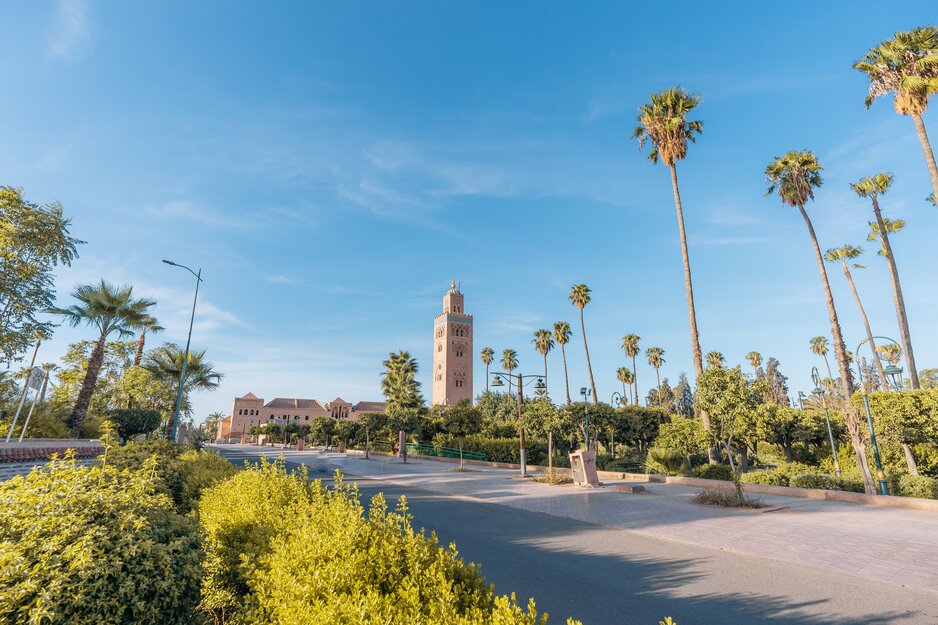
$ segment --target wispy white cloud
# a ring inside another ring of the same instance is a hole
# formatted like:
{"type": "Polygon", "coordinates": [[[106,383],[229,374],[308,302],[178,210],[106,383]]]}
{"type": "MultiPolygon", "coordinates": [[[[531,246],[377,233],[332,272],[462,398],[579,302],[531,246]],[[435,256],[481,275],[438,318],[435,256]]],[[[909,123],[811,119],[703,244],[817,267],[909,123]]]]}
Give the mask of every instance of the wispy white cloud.
{"type": "Polygon", "coordinates": [[[292,285],[301,284],[302,280],[296,277],[282,274],[277,274],[264,277],[265,281],[274,284],[285,284],[292,285]]]}
{"type": "Polygon", "coordinates": [[[155,217],[170,219],[187,219],[210,226],[219,228],[242,229],[250,228],[255,225],[247,220],[223,214],[199,203],[191,200],[170,200],[161,204],[148,206],[142,210],[155,217]]]}
{"type": "Polygon", "coordinates": [[[52,55],[59,58],[72,58],[85,48],[90,39],[90,32],[87,7],[84,0],[59,0],[57,7],[55,23],[49,42],[49,50],[52,55]]]}

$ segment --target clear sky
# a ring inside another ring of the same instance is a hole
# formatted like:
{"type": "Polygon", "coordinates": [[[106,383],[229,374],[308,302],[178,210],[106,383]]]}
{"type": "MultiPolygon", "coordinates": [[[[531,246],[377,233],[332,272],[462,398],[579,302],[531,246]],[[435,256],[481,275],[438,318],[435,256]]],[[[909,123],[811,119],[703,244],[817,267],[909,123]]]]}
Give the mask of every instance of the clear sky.
{"type": "MultiPolygon", "coordinates": [[[[700,94],[704,133],[679,166],[703,351],[721,350],[733,365],[752,349],[778,358],[794,392],[809,387],[809,337],[830,332],[817,269],[804,223],[796,211],[765,195],[764,165],[787,149],[813,149],[824,166],[825,184],[809,208],[823,248],[865,244],[867,269],[855,276],[877,334],[898,334],[885,265],[864,240],[873,211],[847,184],[881,170],[897,175],[883,208],[909,225],[894,241],[920,368],[938,366],[934,243],[938,211],[922,200],[931,190],[911,119],[897,116],[886,99],[865,110],[866,80],[850,66],[870,45],[935,18],[935,2],[803,2],[779,6],[764,3],[488,2],[61,2],[5,3],[0,44],[0,183],[19,186],[33,202],[61,201],[84,245],[79,260],[56,282],[63,303],[76,283],[110,279],[160,299],[156,313],[168,330],[150,340],[184,342],[194,279],[159,262],[163,257],[203,270],[205,279],[192,342],[227,376],[218,392],[195,398],[198,420],[213,410],[228,411],[235,394],[378,400],[381,362],[392,350],[407,349],[418,358],[426,398],[429,394],[433,319],[452,278],[462,281],[467,310],[475,315],[475,347],[516,348],[525,373],[542,367],[530,341],[533,330],[577,317],[567,298],[570,285],[585,281],[594,291],[585,318],[600,398],[620,388],[613,374],[624,362],[619,339],[629,331],[666,350],[663,377],[692,369],[676,219],[667,168],[651,165],[630,138],[637,108],[653,92],[677,84],[700,94]]],[[[850,350],[864,337],[861,323],[841,272],[829,271],[850,350]]],[[[62,328],[42,350],[40,361],[58,359],[68,342],[91,337],[92,330],[62,328]]],[[[568,349],[572,388],[588,383],[579,335],[568,349]]],[[[551,395],[562,400],[560,352],[550,356],[551,395]]],[[[654,372],[642,362],[638,376],[643,397],[654,372]]],[[[938,116],[932,109],[924,117],[938,144],[938,116]]],[[[476,366],[475,389],[484,387],[483,367],[476,366]]]]}

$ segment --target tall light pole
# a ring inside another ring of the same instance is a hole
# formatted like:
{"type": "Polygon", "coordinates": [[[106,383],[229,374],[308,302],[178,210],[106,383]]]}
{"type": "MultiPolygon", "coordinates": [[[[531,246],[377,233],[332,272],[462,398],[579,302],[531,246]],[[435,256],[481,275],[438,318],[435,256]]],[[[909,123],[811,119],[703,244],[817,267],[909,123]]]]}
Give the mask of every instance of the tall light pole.
{"type": "MultiPolygon", "coordinates": [[[[866,383],[863,379],[862,370],[859,356],[861,347],[864,343],[871,342],[869,337],[860,342],[855,352],[857,356],[857,366],[860,382],[860,387],[863,398],[871,439],[873,449],[880,495],[889,495],[888,485],[883,468],[873,424],[866,383]]],[[[888,337],[876,336],[871,339],[882,339],[890,341],[897,344],[895,340],[888,337]]],[[[873,350],[872,343],[870,347],[874,358],[878,358],[880,356],[873,350]]]]}
{"type": "Polygon", "coordinates": [[[585,419],[585,441],[586,451],[590,451],[589,426],[588,399],[591,395],[591,389],[587,387],[581,387],[580,393],[583,398],[585,419]]]}
{"type": "Polygon", "coordinates": [[[546,392],[546,386],[542,375],[531,375],[513,374],[502,372],[492,372],[488,375],[496,377],[491,386],[497,388],[504,386],[503,378],[508,381],[509,393],[511,392],[512,377],[516,379],[517,391],[518,413],[519,424],[520,464],[521,477],[527,477],[526,464],[526,457],[525,434],[522,418],[523,400],[523,394],[522,389],[526,385],[535,380],[535,393],[539,396],[543,396],[546,392]],[[529,378],[526,383],[525,378],[529,378]]]}
{"type": "Polygon", "coordinates": [[[163,262],[169,265],[185,269],[195,276],[197,281],[195,290],[185,351],[181,370],[176,402],[173,416],[172,441],[176,443],[179,418],[184,389],[184,384],[186,377],[186,372],[196,305],[200,283],[202,282],[201,275],[201,268],[196,272],[186,266],[164,259],[163,262]]]}

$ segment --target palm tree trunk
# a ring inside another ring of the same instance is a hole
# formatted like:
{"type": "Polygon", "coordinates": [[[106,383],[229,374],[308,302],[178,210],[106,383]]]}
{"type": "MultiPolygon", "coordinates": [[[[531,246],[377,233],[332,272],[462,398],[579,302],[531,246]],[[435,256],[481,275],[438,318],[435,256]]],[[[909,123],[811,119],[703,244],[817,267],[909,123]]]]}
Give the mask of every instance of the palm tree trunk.
{"type": "Polygon", "coordinates": [[[41,406],[44,402],[45,397],[47,388],[50,372],[46,372],[46,375],[44,379],[41,387],[40,394],[38,402],[41,406]]]}
{"type": "Polygon", "coordinates": [[[133,366],[139,366],[142,360],[143,350],[144,352],[145,338],[146,330],[142,330],[140,333],[136,343],[136,347],[134,359],[133,366]]]}
{"type": "Polygon", "coordinates": [[[888,383],[880,360],[876,351],[876,346],[867,315],[863,306],[851,274],[845,261],[844,263],[844,272],[853,294],[862,318],[869,342],[874,355],[873,358],[880,381],[884,390],[888,390],[888,383]]]}
{"type": "MultiPolygon", "coordinates": [[[[675,164],[671,163],[670,169],[678,222],[685,280],[685,287],[687,300],[693,358],[696,374],[700,374],[703,368],[702,361],[702,354],[699,342],[699,334],[697,326],[692,280],[683,214],[675,164]]],[[[707,417],[707,428],[709,431],[709,417],[707,417]]]]}
{"type": "Polygon", "coordinates": [[[910,445],[905,442],[901,442],[902,446],[909,471],[911,475],[918,476],[919,474],[916,461],[910,445]]]}
{"type": "Polygon", "coordinates": [[[843,409],[844,417],[850,437],[864,481],[865,490],[869,493],[875,493],[874,483],[866,459],[865,444],[860,433],[859,415],[855,407],[851,405],[850,400],[853,390],[853,383],[845,346],[823,258],[812,223],[802,204],[798,206],[808,229],[816,257],[827,304],[835,353],[841,378],[841,387],[843,395],[843,409]]]}
{"type": "Polygon", "coordinates": [[[909,331],[909,327],[903,295],[897,267],[885,223],[877,199],[873,196],[872,201],[883,247],[886,253],[886,260],[889,271],[900,334],[900,339],[903,345],[910,383],[913,389],[919,389],[920,387],[909,331]]]}
{"type": "Polygon", "coordinates": [[[823,356],[828,374],[829,379],[834,380],[827,355],[825,351],[825,353],[821,355],[823,356]]]}
{"type": "Polygon", "coordinates": [[[938,166],[928,138],[924,123],[920,114],[912,114],[913,121],[915,125],[918,137],[921,143],[933,190],[934,197],[938,200],[938,166]]]}
{"type": "Polygon", "coordinates": [[[486,364],[486,393],[490,392],[489,391],[489,366],[490,365],[486,364]]]}
{"type": "Polygon", "coordinates": [[[80,437],[84,420],[88,410],[99,372],[103,362],[106,338],[106,334],[102,334],[95,344],[89,359],[86,374],[75,405],[69,419],[69,425],[75,438],[80,437]]]}
{"type": "Polygon", "coordinates": [[[633,364],[633,376],[634,394],[633,396],[634,400],[633,402],[637,407],[638,403],[638,394],[637,379],[636,356],[634,355],[632,356],[633,364]]]}
{"type": "Polygon", "coordinates": [[[544,382],[546,388],[547,382],[547,375],[548,371],[547,366],[547,356],[546,352],[541,355],[543,355],[544,365],[544,382]]]}
{"type": "Polygon", "coordinates": [[[565,346],[562,342],[561,345],[562,357],[564,369],[565,384],[566,396],[566,404],[570,405],[571,401],[569,387],[568,373],[567,366],[567,362],[565,356],[565,346]]]}
{"type": "Polygon", "coordinates": [[[591,367],[591,363],[589,353],[587,339],[585,331],[584,310],[581,306],[580,311],[581,329],[583,337],[589,376],[590,380],[591,388],[594,400],[594,404],[598,404],[598,398],[593,375],[591,367]]]}

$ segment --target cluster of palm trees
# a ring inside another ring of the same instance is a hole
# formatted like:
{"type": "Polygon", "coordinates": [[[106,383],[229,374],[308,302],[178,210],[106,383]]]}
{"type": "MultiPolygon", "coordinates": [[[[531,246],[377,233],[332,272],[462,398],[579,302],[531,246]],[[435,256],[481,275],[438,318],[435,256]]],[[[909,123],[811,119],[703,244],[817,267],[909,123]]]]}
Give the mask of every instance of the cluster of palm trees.
{"type": "Polygon", "coordinates": [[[62,317],[73,327],[88,325],[96,328],[97,332],[82,384],[75,403],[68,418],[68,425],[76,436],[80,435],[97,382],[104,358],[106,345],[111,337],[128,338],[137,335],[133,366],[145,369],[169,388],[178,389],[184,361],[186,365],[186,378],[183,382],[184,390],[210,390],[218,386],[224,374],[215,372],[212,364],[206,360],[204,350],[186,354],[175,344],[167,344],[148,353],[144,362],[144,350],[147,333],[156,333],[164,330],[149,311],[157,302],[147,298],[134,298],[132,285],[117,286],[102,280],[99,284],[78,286],[71,295],[77,302],[65,308],[52,308],[48,312],[62,317]]]}

